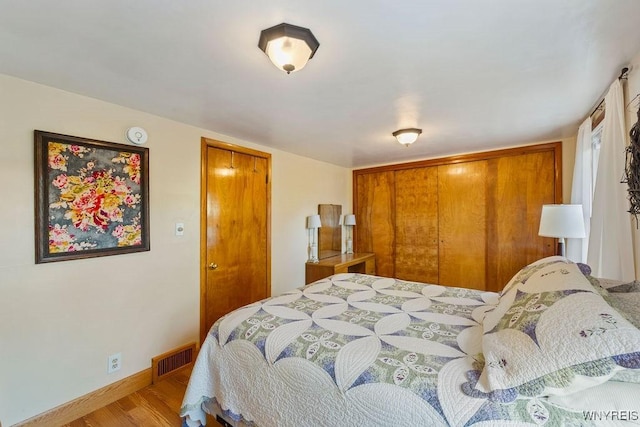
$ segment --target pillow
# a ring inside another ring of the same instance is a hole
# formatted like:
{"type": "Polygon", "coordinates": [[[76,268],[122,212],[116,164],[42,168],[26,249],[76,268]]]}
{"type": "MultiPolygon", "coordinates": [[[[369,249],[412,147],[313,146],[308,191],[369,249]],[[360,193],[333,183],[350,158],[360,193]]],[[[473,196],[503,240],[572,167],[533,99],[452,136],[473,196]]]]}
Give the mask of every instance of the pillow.
{"type": "Polygon", "coordinates": [[[614,308],[619,312],[631,323],[637,328],[640,329],[640,292],[620,293],[611,292],[604,299],[614,308]]]}
{"type": "Polygon", "coordinates": [[[586,276],[590,276],[592,272],[592,270],[590,266],[586,264],[578,262],[579,263],[576,263],[581,272],[586,276]]]}
{"type": "Polygon", "coordinates": [[[624,283],[611,287],[607,288],[608,292],[619,293],[640,293],[640,281],[633,281],[628,283],[624,283]]]}
{"type": "Polygon", "coordinates": [[[559,256],[550,256],[536,261],[524,267],[517,273],[511,279],[505,286],[499,295],[503,295],[507,292],[514,286],[519,283],[524,283],[534,274],[539,270],[549,265],[562,262],[567,263],[571,262],[566,258],[559,256]]]}
{"type": "MultiPolygon", "coordinates": [[[[636,281],[625,283],[621,283],[617,280],[598,278],[586,275],[587,278],[598,292],[602,295],[606,302],[615,309],[631,323],[640,330],[640,282],[636,281]]],[[[610,380],[613,381],[640,383],[640,369],[636,370],[626,370],[617,372],[610,380]]]]}
{"type": "Polygon", "coordinates": [[[580,263],[576,263],[579,269],[582,273],[587,279],[598,293],[606,299],[609,293],[607,287],[611,286],[611,280],[593,277],[591,274],[592,271],[590,266],[586,264],[580,263]]]}
{"type": "Polygon", "coordinates": [[[565,395],[605,382],[619,371],[626,369],[640,369],[640,331],[631,324],[601,297],[576,265],[565,258],[544,259],[526,267],[514,277],[501,296],[496,308],[488,313],[483,321],[484,334],[482,340],[485,365],[475,389],[485,393],[516,389],[518,394],[529,396],[565,395]]]}
{"type": "Polygon", "coordinates": [[[595,278],[591,276],[587,276],[591,283],[609,304],[619,312],[631,323],[635,326],[640,329],[640,281],[635,281],[624,283],[620,281],[607,279],[595,278]]]}
{"type": "Polygon", "coordinates": [[[590,275],[585,275],[585,276],[590,283],[598,294],[600,294],[605,300],[609,296],[609,292],[605,286],[602,285],[606,284],[603,279],[597,278],[590,275]]]}

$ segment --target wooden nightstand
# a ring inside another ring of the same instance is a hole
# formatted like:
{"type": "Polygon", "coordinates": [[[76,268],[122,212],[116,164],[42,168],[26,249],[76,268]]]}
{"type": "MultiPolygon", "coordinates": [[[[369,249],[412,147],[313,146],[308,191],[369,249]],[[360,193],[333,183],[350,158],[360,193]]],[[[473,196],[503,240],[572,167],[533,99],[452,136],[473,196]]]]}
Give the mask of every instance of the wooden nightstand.
{"type": "Polygon", "coordinates": [[[322,259],[317,263],[306,262],[305,278],[306,284],[316,281],[334,274],[352,272],[354,273],[375,274],[375,253],[355,253],[353,254],[344,254],[322,259]]]}

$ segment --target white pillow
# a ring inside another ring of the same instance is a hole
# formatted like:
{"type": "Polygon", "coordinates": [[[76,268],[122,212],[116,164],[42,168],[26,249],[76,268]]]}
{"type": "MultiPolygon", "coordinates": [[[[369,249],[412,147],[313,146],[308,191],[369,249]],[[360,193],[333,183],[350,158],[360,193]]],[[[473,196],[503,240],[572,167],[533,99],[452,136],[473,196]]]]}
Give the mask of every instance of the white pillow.
{"type": "Polygon", "coordinates": [[[525,283],[534,273],[550,264],[555,264],[560,262],[567,263],[571,263],[571,261],[564,257],[558,256],[550,256],[536,261],[524,267],[517,273],[510,280],[504,287],[500,294],[503,295],[511,289],[511,288],[517,284],[525,283]]]}
{"type": "Polygon", "coordinates": [[[496,308],[487,314],[483,322],[484,335],[482,340],[485,365],[476,388],[481,391],[486,392],[516,388],[519,394],[527,396],[564,395],[605,382],[619,371],[625,369],[640,369],[640,331],[632,325],[599,295],[577,266],[564,258],[541,260],[526,267],[516,275],[505,289],[496,308]]]}
{"type": "Polygon", "coordinates": [[[640,292],[620,293],[611,293],[604,297],[607,302],[635,326],[640,329],[640,292]]]}

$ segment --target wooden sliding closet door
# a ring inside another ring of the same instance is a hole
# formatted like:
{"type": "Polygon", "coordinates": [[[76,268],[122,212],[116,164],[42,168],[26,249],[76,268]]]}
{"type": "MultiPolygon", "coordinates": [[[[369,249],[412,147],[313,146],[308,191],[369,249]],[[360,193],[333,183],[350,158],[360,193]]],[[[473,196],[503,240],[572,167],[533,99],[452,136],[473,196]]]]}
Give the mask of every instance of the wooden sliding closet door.
{"type": "Polygon", "coordinates": [[[395,194],[394,171],[358,175],[355,184],[356,192],[354,196],[355,200],[355,212],[357,224],[355,228],[355,247],[358,252],[373,252],[376,256],[376,274],[382,276],[395,277],[394,261],[395,257],[395,194]]]}
{"type": "Polygon", "coordinates": [[[395,269],[395,276],[399,279],[432,283],[438,283],[438,167],[427,167],[415,169],[395,171],[395,236],[396,240],[395,269]]]}
{"type": "Polygon", "coordinates": [[[561,143],[557,142],[401,164],[354,170],[354,209],[357,219],[356,251],[376,253],[377,275],[499,292],[517,271],[533,261],[555,254],[554,239],[537,236],[542,204],[561,203],[561,143]]]}
{"type": "Polygon", "coordinates": [[[487,161],[468,162],[438,166],[438,214],[436,220],[439,224],[439,249],[437,253],[439,264],[439,284],[449,286],[479,289],[486,289],[486,243],[487,239],[486,214],[487,161]]]}
{"type": "Polygon", "coordinates": [[[554,157],[560,152],[549,150],[525,154],[501,157],[488,160],[489,176],[487,225],[488,229],[487,291],[500,291],[514,275],[524,266],[543,257],[554,255],[555,251],[553,240],[538,236],[538,231],[542,205],[557,203],[562,199],[556,193],[556,165],[562,160],[554,157]]]}

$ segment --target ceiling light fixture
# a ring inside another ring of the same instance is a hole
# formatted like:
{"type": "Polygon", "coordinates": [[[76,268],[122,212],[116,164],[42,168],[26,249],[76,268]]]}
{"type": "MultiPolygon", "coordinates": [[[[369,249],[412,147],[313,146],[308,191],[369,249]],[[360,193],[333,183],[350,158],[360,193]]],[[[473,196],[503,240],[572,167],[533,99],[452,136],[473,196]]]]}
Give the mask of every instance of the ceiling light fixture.
{"type": "Polygon", "coordinates": [[[309,29],[289,24],[283,23],[273,27],[263,30],[260,35],[258,46],[267,55],[274,65],[288,74],[301,70],[314,55],[319,46],[319,42],[309,29]]]}
{"type": "Polygon", "coordinates": [[[416,141],[418,137],[422,132],[422,130],[417,128],[408,128],[406,129],[401,129],[394,132],[392,134],[398,141],[400,143],[408,147],[408,146],[416,141]]]}

